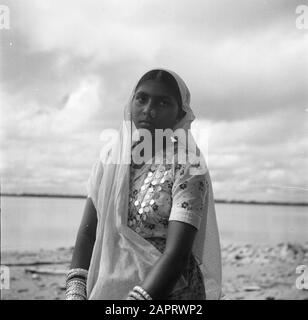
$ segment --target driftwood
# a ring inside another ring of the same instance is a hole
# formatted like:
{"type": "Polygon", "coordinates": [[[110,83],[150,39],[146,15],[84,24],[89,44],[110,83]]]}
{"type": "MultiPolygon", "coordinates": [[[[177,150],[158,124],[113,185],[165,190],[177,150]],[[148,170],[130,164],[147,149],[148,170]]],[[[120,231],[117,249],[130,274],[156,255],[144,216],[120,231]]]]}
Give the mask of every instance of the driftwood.
{"type": "Polygon", "coordinates": [[[61,264],[70,263],[70,261],[68,260],[66,261],[44,261],[26,262],[16,262],[9,263],[11,262],[5,263],[3,263],[3,265],[8,266],[29,266],[44,265],[48,265],[61,264]]]}
{"type": "Polygon", "coordinates": [[[48,269],[40,268],[42,269],[32,268],[25,268],[25,272],[28,273],[38,274],[55,275],[66,275],[68,271],[69,270],[60,270],[48,269]]]}

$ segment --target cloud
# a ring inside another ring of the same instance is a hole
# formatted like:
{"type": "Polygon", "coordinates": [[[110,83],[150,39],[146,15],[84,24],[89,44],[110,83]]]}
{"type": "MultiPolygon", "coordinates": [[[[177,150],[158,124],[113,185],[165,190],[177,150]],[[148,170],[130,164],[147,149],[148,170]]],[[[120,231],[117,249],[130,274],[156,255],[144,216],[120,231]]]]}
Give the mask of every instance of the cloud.
{"type": "Polygon", "coordinates": [[[99,134],[104,128],[119,128],[124,106],[134,85],[143,72],[154,67],[164,67],[175,70],[184,79],[191,91],[193,108],[198,120],[195,133],[199,137],[203,150],[207,150],[218,197],[286,199],[301,200],[307,195],[301,188],[307,186],[304,173],[307,169],[304,160],[307,150],[307,111],[308,62],[305,58],[308,54],[308,34],[295,28],[295,8],[302,1],[232,1],[228,0],[212,1],[138,1],[48,1],[30,0],[26,2],[18,0],[7,3],[11,11],[11,30],[1,33],[0,74],[1,124],[1,169],[7,190],[42,190],[84,192],[81,182],[85,180],[100,147],[99,134]],[[205,145],[202,135],[209,128],[209,146],[205,145]]]}
{"type": "Polygon", "coordinates": [[[244,198],[252,200],[269,200],[274,199],[281,201],[296,201],[303,202],[307,201],[308,185],[308,168],[307,164],[308,142],[307,133],[308,129],[307,122],[307,117],[305,113],[285,111],[261,116],[261,117],[235,121],[231,123],[226,121],[215,122],[200,120],[196,124],[193,131],[196,136],[198,131],[207,132],[208,140],[201,138],[205,135],[200,136],[198,143],[201,149],[207,153],[207,163],[212,176],[214,188],[218,198],[224,198],[235,199],[244,198]]]}
{"type": "Polygon", "coordinates": [[[308,100],[306,88],[308,84],[308,64],[305,58],[308,53],[308,35],[295,28],[295,10],[297,2],[281,1],[277,2],[239,1],[235,4],[228,1],[219,1],[214,4],[210,1],[177,2],[165,3],[150,1],[146,4],[140,0],[132,1],[126,6],[120,1],[90,1],[86,3],[82,1],[33,1],[25,3],[20,1],[12,3],[12,13],[16,16],[12,28],[12,35],[8,36],[3,48],[5,62],[3,70],[6,88],[12,92],[21,92],[29,98],[34,97],[42,104],[56,105],[77,86],[85,75],[94,74],[102,78],[107,82],[109,94],[124,97],[142,72],[151,67],[164,66],[176,70],[187,81],[192,92],[192,101],[199,115],[215,119],[230,119],[243,118],[270,112],[274,109],[302,109],[304,101],[308,100]]]}

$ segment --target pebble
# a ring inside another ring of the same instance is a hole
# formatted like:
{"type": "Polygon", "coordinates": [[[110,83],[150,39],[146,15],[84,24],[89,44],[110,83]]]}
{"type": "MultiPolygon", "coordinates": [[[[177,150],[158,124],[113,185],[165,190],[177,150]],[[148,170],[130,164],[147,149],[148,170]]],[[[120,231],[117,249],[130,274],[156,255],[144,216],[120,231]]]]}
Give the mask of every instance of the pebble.
{"type": "Polygon", "coordinates": [[[258,286],[246,286],[242,288],[244,289],[242,290],[247,291],[259,291],[262,289],[258,286]]]}
{"type": "Polygon", "coordinates": [[[57,286],[59,284],[54,282],[49,285],[50,286],[57,286]]]}
{"type": "Polygon", "coordinates": [[[35,280],[39,280],[42,278],[37,274],[32,274],[32,279],[35,280]]]}

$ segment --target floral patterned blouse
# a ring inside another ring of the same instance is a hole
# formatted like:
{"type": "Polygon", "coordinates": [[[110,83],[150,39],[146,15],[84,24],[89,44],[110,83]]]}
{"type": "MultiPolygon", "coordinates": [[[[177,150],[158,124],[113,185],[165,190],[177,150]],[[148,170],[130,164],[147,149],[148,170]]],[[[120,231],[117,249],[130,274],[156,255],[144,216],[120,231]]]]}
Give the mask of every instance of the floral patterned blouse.
{"type": "Polygon", "coordinates": [[[166,239],[167,235],[168,223],[171,220],[175,220],[190,224],[199,230],[207,199],[208,183],[205,174],[197,175],[191,175],[190,170],[194,164],[146,164],[138,170],[132,163],[130,174],[130,190],[129,203],[128,226],[144,238],[159,238],[166,239]]]}

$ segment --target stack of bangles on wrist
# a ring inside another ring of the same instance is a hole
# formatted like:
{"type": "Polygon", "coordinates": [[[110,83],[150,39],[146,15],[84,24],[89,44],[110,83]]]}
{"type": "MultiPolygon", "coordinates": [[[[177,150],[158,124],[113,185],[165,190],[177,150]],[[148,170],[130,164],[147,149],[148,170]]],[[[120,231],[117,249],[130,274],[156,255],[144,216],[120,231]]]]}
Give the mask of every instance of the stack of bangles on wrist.
{"type": "Polygon", "coordinates": [[[136,286],[133,288],[134,289],[130,291],[126,300],[153,300],[149,294],[141,287],[140,286],[136,286]]]}
{"type": "Polygon", "coordinates": [[[67,274],[66,281],[66,300],[87,300],[86,288],[88,271],[84,269],[80,268],[75,268],[70,270],[67,274]]]}

